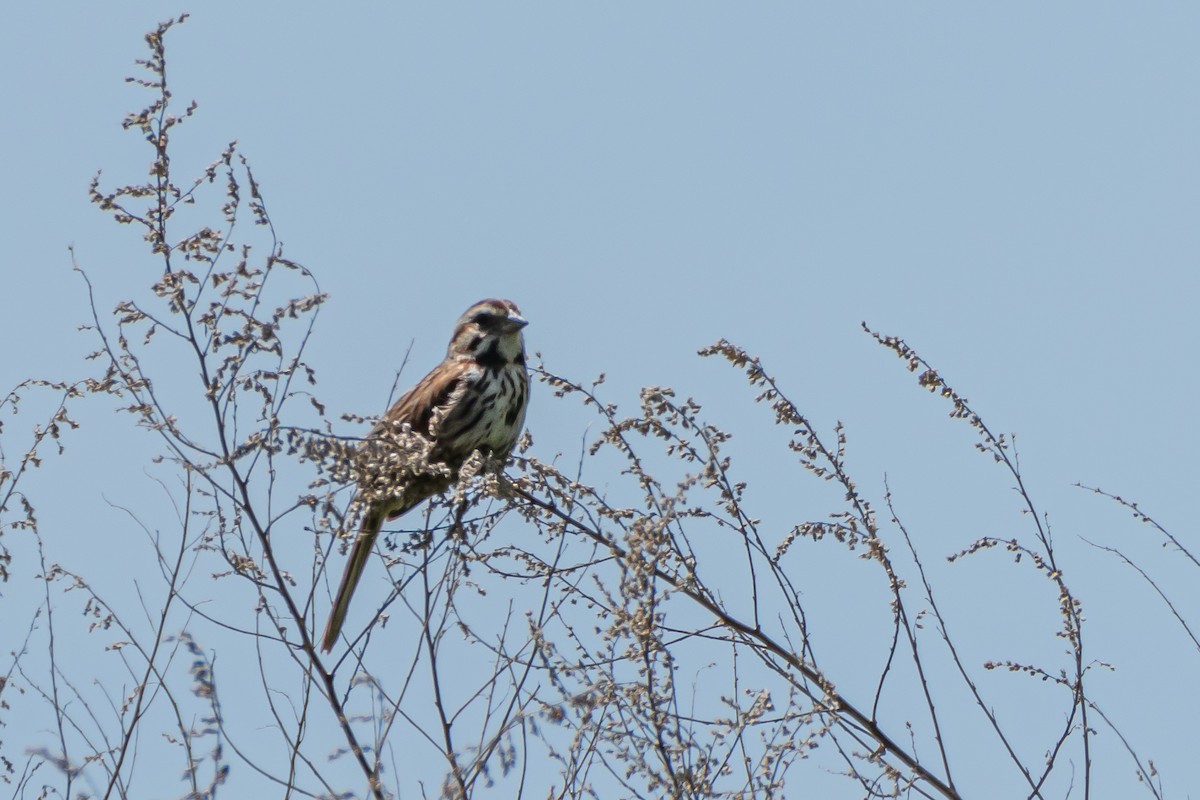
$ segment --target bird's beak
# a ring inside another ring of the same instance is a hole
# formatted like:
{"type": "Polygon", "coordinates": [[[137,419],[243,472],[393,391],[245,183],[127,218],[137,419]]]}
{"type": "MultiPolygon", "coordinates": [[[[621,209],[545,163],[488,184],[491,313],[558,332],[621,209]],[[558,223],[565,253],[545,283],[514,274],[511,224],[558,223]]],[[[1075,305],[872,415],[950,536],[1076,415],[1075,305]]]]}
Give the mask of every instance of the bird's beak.
{"type": "Polygon", "coordinates": [[[528,325],[528,321],[523,317],[515,313],[510,313],[506,320],[506,328],[507,332],[516,332],[528,325]]]}

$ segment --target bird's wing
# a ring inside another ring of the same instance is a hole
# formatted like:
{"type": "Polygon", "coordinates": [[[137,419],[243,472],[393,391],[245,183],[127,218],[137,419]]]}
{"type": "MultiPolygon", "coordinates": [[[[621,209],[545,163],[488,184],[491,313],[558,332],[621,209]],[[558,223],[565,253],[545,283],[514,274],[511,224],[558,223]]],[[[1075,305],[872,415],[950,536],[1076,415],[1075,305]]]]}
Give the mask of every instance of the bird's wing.
{"type": "Polygon", "coordinates": [[[408,423],[413,431],[428,436],[436,436],[436,432],[430,429],[436,410],[445,408],[463,387],[463,381],[476,366],[472,361],[468,360],[442,362],[393,404],[383,417],[383,425],[396,425],[408,423]]]}

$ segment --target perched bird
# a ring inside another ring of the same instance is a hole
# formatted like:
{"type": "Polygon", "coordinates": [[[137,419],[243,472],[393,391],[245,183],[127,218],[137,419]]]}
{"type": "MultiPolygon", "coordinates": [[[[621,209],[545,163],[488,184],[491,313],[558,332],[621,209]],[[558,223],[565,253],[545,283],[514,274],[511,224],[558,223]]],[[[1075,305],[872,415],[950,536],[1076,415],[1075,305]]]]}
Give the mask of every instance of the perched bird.
{"type": "Polygon", "coordinates": [[[476,450],[501,461],[508,457],[523,428],[529,389],[522,330],[528,324],[514,303],[501,299],[487,299],[474,304],[459,318],[443,361],[390,407],[366,442],[393,439],[388,433],[419,434],[428,452],[426,461],[436,469],[401,470],[398,475],[372,475],[369,467],[360,479],[356,501],[364,506],[362,521],[330,613],[321,646],[327,652],[333,648],[344,622],[350,601],[384,521],[401,516],[427,498],[446,490],[453,483],[463,462],[476,450]]]}

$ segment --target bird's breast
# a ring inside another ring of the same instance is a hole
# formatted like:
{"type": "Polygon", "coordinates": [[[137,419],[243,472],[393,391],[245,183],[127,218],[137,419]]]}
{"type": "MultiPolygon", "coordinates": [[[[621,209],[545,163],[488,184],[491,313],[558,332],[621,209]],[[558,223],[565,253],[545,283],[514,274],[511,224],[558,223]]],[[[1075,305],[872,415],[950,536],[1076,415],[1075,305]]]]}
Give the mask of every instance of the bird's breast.
{"type": "Polygon", "coordinates": [[[438,435],[440,441],[452,443],[452,449],[464,456],[477,449],[485,449],[497,454],[507,454],[513,446],[523,426],[528,390],[528,378],[524,370],[514,364],[499,366],[481,366],[467,374],[460,391],[456,391],[438,435]]]}

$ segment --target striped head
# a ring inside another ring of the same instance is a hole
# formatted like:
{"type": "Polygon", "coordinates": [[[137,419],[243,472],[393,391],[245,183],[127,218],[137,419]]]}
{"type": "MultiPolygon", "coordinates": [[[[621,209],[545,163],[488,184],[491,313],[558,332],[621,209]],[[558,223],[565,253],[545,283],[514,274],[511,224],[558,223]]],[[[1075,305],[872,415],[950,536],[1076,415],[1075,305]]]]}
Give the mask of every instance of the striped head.
{"type": "Polygon", "coordinates": [[[511,364],[524,365],[524,344],[522,330],[528,323],[514,302],[502,299],[485,299],[471,306],[459,319],[447,350],[447,360],[471,359],[486,367],[499,367],[511,364]]]}

